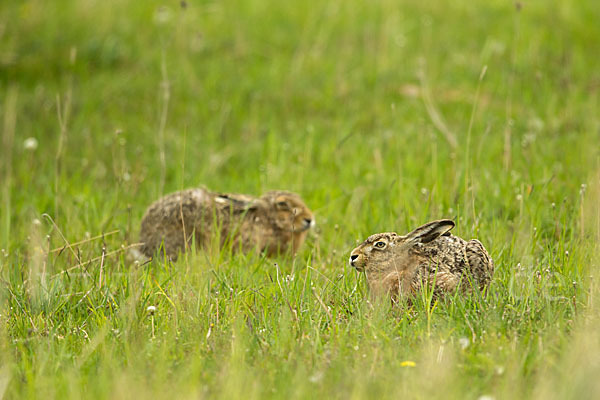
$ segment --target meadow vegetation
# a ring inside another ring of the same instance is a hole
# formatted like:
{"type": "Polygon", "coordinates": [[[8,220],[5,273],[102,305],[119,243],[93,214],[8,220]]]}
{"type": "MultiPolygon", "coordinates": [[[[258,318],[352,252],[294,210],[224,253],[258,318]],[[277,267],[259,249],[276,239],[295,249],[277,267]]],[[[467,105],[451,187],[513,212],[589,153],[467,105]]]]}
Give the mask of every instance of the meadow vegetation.
{"type": "Polygon", "coordinates": [[[13,398],[434,398],[596,398],[600,393],[599,247],[600,239],[600,23],[600,9],[594,1],[550,2],[376,0],[315,2],[243,0],[160,1],[30,0],[0,3],[0,397],[13,398]],[[266,258],[258,254],[232,254],[231,249],[188,253],[174,264],[162,258],[140,266],[127,259],[127,249],[137,243],[140,220],[147,205],[165,193],[200,185],[219,191],[259,194],[274,188],[298,192],[316,215],[317,227],[297,257],[266,258]],[[480,238],[496,263],[496,274],[487,296],[454,296],[432,304],[424,292],[410,309],[369,298],[365,279],[347,266],[349,251],[370,234],[382,231],[407,232],[428,220],[453,217],[456,235],[480,238]]]}

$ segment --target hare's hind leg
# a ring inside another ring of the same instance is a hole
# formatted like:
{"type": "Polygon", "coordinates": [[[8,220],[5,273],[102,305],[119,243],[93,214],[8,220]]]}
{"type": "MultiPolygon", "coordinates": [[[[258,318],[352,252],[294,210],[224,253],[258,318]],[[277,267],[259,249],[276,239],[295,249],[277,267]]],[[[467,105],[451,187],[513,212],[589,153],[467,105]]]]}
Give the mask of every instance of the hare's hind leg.
{"type": "Polygon", "coordinates": [[[476,239],[468,241],[465,248],[465,254],[469,269],[472,276],[479,285],[479,288],[482,289],[488,285],[492,279],[494,267],[493,262],[488,253],[480,241],[476,239]]]}

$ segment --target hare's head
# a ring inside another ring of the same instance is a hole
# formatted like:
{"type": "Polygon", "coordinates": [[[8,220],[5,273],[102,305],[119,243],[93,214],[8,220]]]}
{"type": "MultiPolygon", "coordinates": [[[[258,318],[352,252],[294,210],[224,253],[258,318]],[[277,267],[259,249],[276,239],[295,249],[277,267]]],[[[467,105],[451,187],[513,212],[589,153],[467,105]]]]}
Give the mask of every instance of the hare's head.
{"type": "Polygon", "coordinates": [[[350,265],[360,272],[364,271],[371,273],[386,271],[393,268],[398,269],[404,269],[410,264],[411,258],[411,249],[420,244],[431,242],[441,235],[445,234],[454,227],[454,222],[450,220],[441,220],[428,223],[418,228],[404,236],[399,235],[393,232],[387,233],[380,233],[369,236],[366,240],[353,250],[352,250],[349,261],[350,265]]]}
{"type": "Polygon", "coordinates": [[[380,233],[369,236],[366,240],[353,250],[352,250],[349,261],[350,265],[360,272],[366,271],[370,272],[374,269],[379,270],[381,266],[389,264],[405,250],[403,244],[402,236],[392,232],[380,233]]]}
{"type": "Polygon", "coordinates": [[[305,234],[307,230],[315,225],[315,220],[313,214],[298,195],[290,192],[282,191],[270,191],[260,198],[268,204],[269,214],[270,219],[275,226],[279,229],[286,232],[299,233],[305,234]]]}

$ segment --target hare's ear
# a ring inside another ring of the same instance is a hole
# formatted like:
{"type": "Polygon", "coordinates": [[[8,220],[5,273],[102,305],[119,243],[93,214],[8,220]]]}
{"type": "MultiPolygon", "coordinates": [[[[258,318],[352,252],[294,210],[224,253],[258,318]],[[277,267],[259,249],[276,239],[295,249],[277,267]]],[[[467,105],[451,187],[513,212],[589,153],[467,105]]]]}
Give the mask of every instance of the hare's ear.
{"type": "Polygon", "coordinates": [[[263,210],[260,212],[267,212],[272,208],[270,204],[263,199],[261,198],[257,198],[255,199],[249,200],[245,205],[244,210],[249,211],[258,211],[263,210]]]}
{"type": "Polygon", "coordinates": [[[261,207],[262,203],[259,199],[254,199],[248,196],[240,195],[225,194],[221,194],[215,197],[215,201],[224,205],[230,206],[234,213],[244,213],[251,210],[255,210],[260,207],[261,207]]]}
{"type": "Polygon", "coordinates": [[[406,235],[407,241],[411,242],[422,243],[426,243],[430,242],[434,240],[440,236],[445,234],[453,228],[456,224],[451,220],[444,220],[432,221],[417,228],[413,231],[406,235]]]}
{"type": "Polygon", "coordinates": [[[255,201],[250,201],[246,203],[244,209],[248,211],[253,211],[258,209],[262,207],[264,208],[264,202],[262,202],[259,200],[253,200],[255,201]]]}

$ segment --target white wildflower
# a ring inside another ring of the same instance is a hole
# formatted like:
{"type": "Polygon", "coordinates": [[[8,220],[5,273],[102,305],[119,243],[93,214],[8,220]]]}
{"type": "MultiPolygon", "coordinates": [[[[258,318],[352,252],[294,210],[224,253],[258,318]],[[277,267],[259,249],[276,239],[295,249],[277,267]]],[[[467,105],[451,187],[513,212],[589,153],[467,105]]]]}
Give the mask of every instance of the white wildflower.
{"type": "Polygon", "coordinates": [[[33,137],[29,137],[23,142],[23,146],[25,150],[30,151],[35,151],[38,147],[38,141],[37,139],[33,137]]]}

